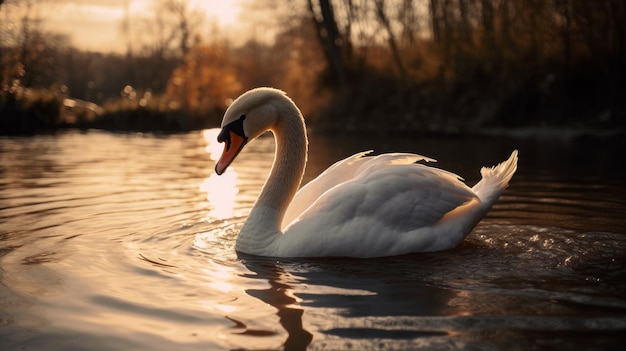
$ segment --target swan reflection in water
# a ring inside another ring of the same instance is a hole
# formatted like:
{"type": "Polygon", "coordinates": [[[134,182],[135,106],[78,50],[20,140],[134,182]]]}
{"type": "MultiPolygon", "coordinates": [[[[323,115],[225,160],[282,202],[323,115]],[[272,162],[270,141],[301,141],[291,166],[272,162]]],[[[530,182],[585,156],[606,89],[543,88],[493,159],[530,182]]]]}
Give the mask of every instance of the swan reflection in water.
{"type": "Polygon", "coordinates": [[[239,256],[243,264],[254,274],[244,275],[245,278],[260,279],[267,280],[270,286],[266,289],[246,289],[246,293],[272,306],[278,310],[277,314],[281,326],[288,334],[287,338],[284,344],[285,350],[305,350],[311,342],[314,336],[303,327],[303,315],[304,311],[299,305],[301,300],[294,295],[292,287],[284,281],[289,276],[280,265],[280,263],[270,259],[240,254],[239,256]]]}
{"type": "MultiPolygon", "coordinates": [[[[445,341],[450,336],[449,325],[433,325],[428,316],[464,316],[463,307],[451,302],[460,297],[457,291],[432,286],[410,276],[416,263],[414,256],[363,261],[346,259],[282,260],[238,254],[238,258],[251,273],[242,275],[243,278],[266,280],[269,284],[268,289],[247,289],[245,293],[276,308],[280,325],[288,334],[284,346],[284,350],[305,350],[315,338],[328,347],[342,349],[349,346],[369,348],[373,338],[390,343],[406,343],[410,345],[425,343],[430,345],[445,341]],[[379,266],[379,274],[371,274],[379,266]]],[[[263,331],[246,331],[247,334],[260,336],[263,331]]],[[[245,328],[245,324],[239,322],[240,328],[245,328]]]]}

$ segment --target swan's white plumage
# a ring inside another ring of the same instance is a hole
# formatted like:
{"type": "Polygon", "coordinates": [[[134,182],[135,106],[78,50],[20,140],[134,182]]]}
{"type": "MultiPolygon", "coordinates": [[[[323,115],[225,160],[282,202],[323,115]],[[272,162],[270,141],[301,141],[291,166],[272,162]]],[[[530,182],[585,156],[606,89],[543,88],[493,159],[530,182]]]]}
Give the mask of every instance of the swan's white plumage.
{"type": "Polygon", "coordinates": [[[290,223],[324,193],[334,187],[345,182],[370,169],[384,167],[393,164],[409,164],[421,161],[435,162],[435,160],[420,155],[405,153],[389,153],[376,156],[365,156],[373,151],[372,150],[359,153],[339,161],[327,168],[324,172],[301,188],[290,203],[282,223],[282,228],[290,223]]]}
{"type": "Polygon", "coordinates": [[[476,200],[476,195],[456,178],[445,172],[438,169],[419,164],[413,165],[389,165],[372,169],[327,191],[291,224],[285,230],[286,234],[281,241],[281,245],[276,252],[278,256],[291,251],[301,252],[303,256],[310,256],[319,253],[323,256],[342,256],[359,257],[386,256],[421,251],[431,251],[448,248],[448,239],[442,244],[437,235],[433,235],[432,226],[440,220],[445,214],[462,205],[476,200]],[[291,231],[300,235],[288,237],[291,231]],[[325,245],[331,241],[336,245],[325,245]]]}
{"type": "Polygon", "coordinates": [[[452,173],[415,162],[433,160],[416,154],[396,153],[366,156],[369,152],[360,153],[337,162],[295,194],[303,173],[306,159],[306,134],[302,117],[294,103],[281,91],[269,88],[260,88],[248,92],[237,99],[227,110],[222,124],[224,128],[241,115],[245,115],[244,130],[254,138],[267,129],[274,131],[277,143],[275,162],[267,182],[238,237],[236,247],[238,251],[258,255],[284,257],[322,257],[326,256],[369,257],[389,256],[415,252],[444,250],[456,246],[483,217],[507,186],[517,167],[517,151],[513,152],[508,160],[494,167],[480,169],[483,179],[472,188],[465,185],[460,177],[452,173]]]}

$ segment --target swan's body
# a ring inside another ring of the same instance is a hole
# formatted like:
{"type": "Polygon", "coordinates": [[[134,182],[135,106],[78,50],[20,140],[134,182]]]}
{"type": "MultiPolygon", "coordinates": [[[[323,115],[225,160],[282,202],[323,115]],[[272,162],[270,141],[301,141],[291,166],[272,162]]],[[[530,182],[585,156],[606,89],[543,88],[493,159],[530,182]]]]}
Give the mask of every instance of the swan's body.
{"type": "Polygon", "coordinates": [[[460,177],[452,173],[414,162],[435,160],[413,154],[386,154],[371,156],[361,153],[338,162],[297,192],[306,164],[307,140],[303,117],[293,102],[281,91],[269,88],[258,88],[243,94],[226,111],[218,140],[226,143],[224,152],[216,166],[216,173],[222,174],[246,143],[269,129],[273,132],[277,143],[275,161],[267,181],[237,239],[236,250],[248,254],[278,257],[377,257],[449,249],[460,243],[492,206],[506,187],[516,169],[517,151],[513,152],[508,160],[495,167],[481,169],[482,180],[471,188],[461,182],[460,177]]]}

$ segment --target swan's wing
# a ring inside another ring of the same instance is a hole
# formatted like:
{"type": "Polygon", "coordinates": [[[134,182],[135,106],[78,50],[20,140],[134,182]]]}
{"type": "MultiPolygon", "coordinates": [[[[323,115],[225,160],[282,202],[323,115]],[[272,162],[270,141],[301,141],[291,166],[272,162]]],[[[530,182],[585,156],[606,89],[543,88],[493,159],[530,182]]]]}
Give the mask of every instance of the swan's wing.
{"type": "Polygon", "coordinates": [[[372,170],[329,190],[310,206],[286,229],[281,245],[291,252],[298,252],[329,256],[349,256],[364,257],[397,254],[397,245],[411,245],[412,240],[432,240],[432,238],[420,238],[412,234],[423,228],[428,228],[434,225],[448,213],[462,205],[477,200],[475,193],[458,179],[455,174],[420,164],[394,165],[372,170]]]}
{"type": "Polygon", "coordinates": [[[411,164],[419,161],[436,162],[436,160],[419,155],[407,153],[388,153],[375,156],[365,156],[373,151],[369,151],[361,152],[339,161],[327,168],[324,172],[301,188],[297,193],[291,202],[283,219],[282,225],[283,227],[290,223],[296,218],[323,194],[330,189],[356,177],[360,174],[369,170],[393,164],[411,164]]]}
{"type": "Polygon", "coordinates": [[[347,179],[352,178],[358,169],[359,165],[368,159],[364,156],[371,152],[371,150],[359,153],[339,161],[332,165],[317,177],[309,182],[298,191],[288,207],[283,219],[283,227],[289,223],[306,209],[313,202],[322,194],[337,184],[343,182],[347,179]]]}

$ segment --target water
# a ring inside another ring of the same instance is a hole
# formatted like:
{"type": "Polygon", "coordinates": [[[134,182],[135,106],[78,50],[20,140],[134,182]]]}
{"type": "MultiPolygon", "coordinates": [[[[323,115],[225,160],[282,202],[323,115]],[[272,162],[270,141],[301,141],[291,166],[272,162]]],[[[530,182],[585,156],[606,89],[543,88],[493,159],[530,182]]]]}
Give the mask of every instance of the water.
{"type": "Polygon", "coordinates": [[[0,138],[0,345],[2,350],[352,350],[517,350],[618,349],[626,343],[626,179],[622,164],[623,142],[494,138],[440,138],[392,139],[312,137],[310,164],[304,177],[308,180],[337,159],[362,150],[417,152],[440,160],[439,166],[463,175],[469,183],[477,182],[479,167],[503,161],[514,147],[520,149],[520,169],[498,204],[459,247],[449,251],[370,260],[336,259],[268,259],[235,254],[233,242],[265,179],[273,157],[273,139],[264,137],[248,145],[228,173],[219,178],[213,174],[214,160],[222,145],[215,145],[216,130],[164,136],[94,132],[72,132],[26,138],[0,138]]]}

